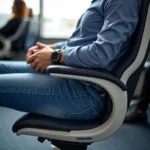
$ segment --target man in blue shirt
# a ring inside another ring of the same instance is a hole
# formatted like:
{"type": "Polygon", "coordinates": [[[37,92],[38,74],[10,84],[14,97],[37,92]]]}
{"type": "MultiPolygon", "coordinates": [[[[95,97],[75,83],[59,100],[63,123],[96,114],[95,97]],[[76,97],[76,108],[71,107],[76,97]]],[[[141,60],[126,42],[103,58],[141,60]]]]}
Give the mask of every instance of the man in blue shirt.
{"type": "Polygon", "coordinates": [[[0,62],[0,98],[0,106],[4,106],[22,111],[31,112],[58,118],[69,119],[90,119],[98,117],[101,118],[105,115],[105,97],[101,97],[101,88],[98,88],[89,83],[68,79],[50,77],[45,71],[47,66],[53,64],[64,64],[70,66],[98,69],[105,69],[109,71],[113,70],[118,61],[126,51],[129,45],[130,38],[134,31],[138,22],[138,14],[140,10],[141,0],[94,0],[79,20],[75,31],[69,39],[65,42],[61,42],[50,46],[39,43],[28,51],[27,56],[27,64],[24,62],[0,62]],[[59,59],[54,59],[55,55],[60,56],[59,59]],[[40,75],[38,72],[45,73],[40,75]],[[54,49],[60,49],[55,52],[54,49]]]}

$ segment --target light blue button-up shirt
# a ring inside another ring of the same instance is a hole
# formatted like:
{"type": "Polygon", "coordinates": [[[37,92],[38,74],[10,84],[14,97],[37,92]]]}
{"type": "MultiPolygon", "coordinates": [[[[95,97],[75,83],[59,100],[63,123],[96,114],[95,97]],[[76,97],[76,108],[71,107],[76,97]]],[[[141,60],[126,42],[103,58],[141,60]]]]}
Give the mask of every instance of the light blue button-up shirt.
{"type": "Polygon", "coordinates": [[[62,43],[57,43],[58,47],[64,50],[64,61],[66,65],[79,67],[101,69],[105,69],[111,71],[115,66],[120,58],[126,51],[129,44],[129,39],[135,29],[138,22],[138,15],[141,5],[141,0],[97,0],[90,5],[90,6],[81,17],[79,20],[75,31],[70,38],[66,42],[62,43]]]}

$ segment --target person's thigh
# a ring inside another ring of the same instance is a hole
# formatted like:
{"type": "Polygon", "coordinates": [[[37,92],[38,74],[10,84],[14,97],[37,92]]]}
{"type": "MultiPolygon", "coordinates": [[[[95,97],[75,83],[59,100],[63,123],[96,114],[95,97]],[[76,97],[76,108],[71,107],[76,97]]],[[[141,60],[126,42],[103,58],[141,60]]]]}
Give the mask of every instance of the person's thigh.
{"type": "Polygon", "coordinates": [[[101,99],[101,93],[97,91],[91,87],[86,87],[78,81],[69,79],[60,78],[56,78],[52,77],[47,74],[43,75],[39,74],[27,73],[14,73],[10,74],[0,74],[0,106],[6,107],[14,109],[21,111],[35,113],[49,116],[58,118],[69,119],[91,119],[97,117],[102,117],[104,114],[103,99],[101,99]],[[92,95],[94,91],[94,96],[92,95]]]}
{"type": "Polygon", "coordinates": [[[0,61],[0,74],[4,74],[17,73],[34,73],[29,64],[28,64],[24,61],[0,61]]]}

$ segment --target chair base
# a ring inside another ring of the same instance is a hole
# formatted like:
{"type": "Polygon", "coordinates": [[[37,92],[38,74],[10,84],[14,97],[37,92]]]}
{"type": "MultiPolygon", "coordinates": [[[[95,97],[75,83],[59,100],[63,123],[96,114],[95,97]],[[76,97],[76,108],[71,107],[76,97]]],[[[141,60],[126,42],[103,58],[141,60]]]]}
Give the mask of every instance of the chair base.
{"type": "Polygon", "coordinates": [[[87,150],[87,148],[89,144],[89,143],[82,144],[80,143],[67,142],[54,140],[51,140],[51,143],[55,146],[61,150],[87,150]]]}
{"type": "MultiPolygon", "coordinates": [[[[57,148],[61,150],[87,150],[88,145],[92,144],[90,143],[80,143],[68,142],[64,141],[54,140],[47,139],[47,140],[51,142],[52,146],[53,145],[57,147],[54,149],[58,149],[57,148]]],[[[38,140],[39,142],[43,143],[46,139],[44,138],[39,137],[38,140]]]]}

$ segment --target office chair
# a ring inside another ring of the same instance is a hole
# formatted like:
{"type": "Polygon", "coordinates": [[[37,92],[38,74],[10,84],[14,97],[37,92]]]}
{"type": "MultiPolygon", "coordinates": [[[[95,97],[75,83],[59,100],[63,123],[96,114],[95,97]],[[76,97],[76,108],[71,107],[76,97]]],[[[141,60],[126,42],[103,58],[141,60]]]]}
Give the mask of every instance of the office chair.
{"type": "Polygon", "coordinates": [[[9,40],[8,40],[2,35],[0,35],[0,58],[2,58],[8,54],[11,48],[11,44],[9,40]]]}
{"type": "Polygon", "coordinates": [[[4,36],[0,35],[0,58],[9,57],[11,57],[12,53],[13,55],[12,51],[18,51],[22,49],[24,49],[24,45],[25,41],[28,28],[29,24],[29,20],[28,19],[24,19],[26,20],[23,20],[15,34],[10,36],[6,38],[4,36]]]}
{"type": "Polygon", "coordinates": [[[30,47],[31,47],[37,44],[35,43],[38,41],[40,28],[40,24],[39,19],[32,19],[31,17],[29,24],[29,28],[28,29],[26,38],[24,48],[26,52],[30,47]]]}
{"type": "Polygon", "coordinates": [[[27,114],[20,118],[13,126],[13,131],[18,135],[26,135],[37,136],[39,141],[42,142],[46,139],[50,141],[54,145],[58,148],[62,150],[86,150],[88,145],[94,142],[106,139],[116,132],[123,122],[129,105],[136,87],[137,83],[145,62],[150,49],[150,11],[149,0],[143,0],[142,7],[141,11],[139,15],[139,22],[135,31],[131,38],[131,43],[129,48],[125,55],[121,58],[114,70],[110,73],[102,71],[71,67],[67,66],[59,65],[50,65],[47,69],[51,76],[56,77],[68,78],[73,79],[88,81],[103,87],[108,94],[107,99],[109,101],[109,110],[111,107],[111,113],[108,113],[106,117],[102,123],[97,119],[80,121],[78,120],[66,120],[54,118],[49,117],[35,114],[27,114]]]}

